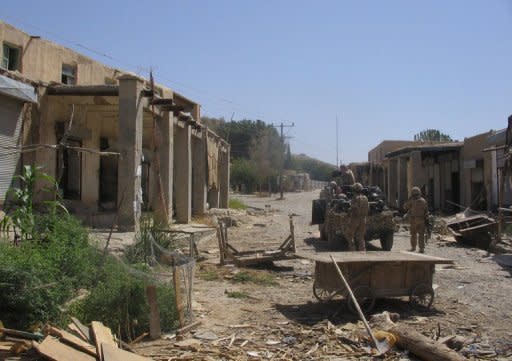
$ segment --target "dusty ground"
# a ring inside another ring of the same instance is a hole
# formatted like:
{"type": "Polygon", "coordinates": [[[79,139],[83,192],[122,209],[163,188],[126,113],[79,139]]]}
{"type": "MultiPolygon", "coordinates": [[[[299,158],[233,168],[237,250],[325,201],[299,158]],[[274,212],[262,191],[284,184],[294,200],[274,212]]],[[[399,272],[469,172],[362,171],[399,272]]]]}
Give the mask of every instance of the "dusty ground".
{"type": "MultiPolygon", "coordinates": [[[[245,283],[238,282],[247,271],[230,266],[218,267],[218,251],[216,238],[209,237],[199,244],[200,253],[207,259],[198,263],[194,287],[195,314],[201,325],[184,343],[176,345],[174,339],[138,344],[138,352],[160,359],[295,359],[371,359],[363,348],[368,344],[359,334],[364,335],[364,331],[357,319],[349,313],[341,301],[319,303],[314,297],[312,291],[314,263],[305,259],[276,262],[273,267],[251,269],[245,283]]],[[[441,337],[452,335],[462,336],[465,341],[463,352],[466,356],[493,359],[512,359],[512,330],[511,326],[512,296],[512,268],[499,265],[498,260],[510,260],[512,255],[498,257],[478,249],[463,247],[448,236],[435,235],[426,248],[426,254],[454,259],[455,266],[437,265],[435,276],[436,298],[431,310],[419,311],[410,308],[407,298],[379,299],[372,313],[387,311],[399,313],[402,321],[411,325],[428,336],[441,337]]],[[[238,249],[276,248],[289,233],[288,214],[294,213],[295,233],[298,253],[313,253],[323,247],[316,226],[310,226],[311,200],[319,195],[315,192],[287,194],[285,201],[251,196],[236,196],[251,206],[263,209],[269,204],[271,211],[265,214],[234,216],[240,221],[238,226],[229,228],[229,241],[238,249]]],[[[395,234],[394,250],[405,250],[410,246],[407,231],[403,229],[395,234]]],[[[387,359],[414,359],[405,352],[393,352],[387,359]]]]}

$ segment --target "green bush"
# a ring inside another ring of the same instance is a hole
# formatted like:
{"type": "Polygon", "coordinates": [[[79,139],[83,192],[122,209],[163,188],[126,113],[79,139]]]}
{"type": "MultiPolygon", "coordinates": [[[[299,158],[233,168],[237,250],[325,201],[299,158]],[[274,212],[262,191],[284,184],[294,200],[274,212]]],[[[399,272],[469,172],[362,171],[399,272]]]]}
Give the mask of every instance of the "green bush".
{"type": "Polygon", "coordinates": [[[240,199],[234,198],[230,198],[229,201],[229,208],[234,209],[238,209],[243,210],[247,209],[247,205],[242,201],[240,199]]]}
{"type": "Polygon", "coordinates": [[[71,216],[64,215],[60,217],[40,216],[35,217],[35,227],[45,231],[40,233],[35,233],[31,240],[22,241],[21,245],[15,246],[7,242],[0,242],[0,314],[4,323],[10,327],[25,329],[36,323],[50,321],[60,323],[62,311],[59,307],[73,296],[78,288],[88,287],[92,285],[96,261],[98,257],[95,249],[88,245],[88,238],[87,231],[71,216]]]}
{"type": "MultiPolygon", "coordinates": [[[[141,278],[132,276],[129,267],[111,256],[104,257],[89,241],[88,232],[76,219],[69,215],[58,199],[57,184],[55,180],[34,167],[25,167],[19,179],[22,187],[12,189],[13,201],[10,205],[9,212],[0,223],[0,231],[14,230],[17,237],[15,243],[0,239],[0,319],[10,328],[24,329],[50,322],[63,326],[69,315],[75,315],[85,321],[99,320],[111,327],[114,333],[120,328],[122,337],[130,338],[147,330],[149,326],[149,309],[146,299],[146,288],[151,272],[147,266],[136,274],[146,275],[141,278]],[[37,179],[42,179],[51,185],[46,189],[53,193],[53,201],[45,202],[39,213],[35,213],[34,190],[37,179]],[[90,289],[90,293],[83,300],[72,303],[66,309],[62,306],[72,299],[80,288],[90,289]]],[[[163,329],[168,330],[175,326],[176,312],[172,287],[160,285],[157,292],[163,329]]],[[[148,262],[148,250],[150,235],[153,230],[153,221],[144,223],[145,230],[140,234],[139,247],[133,251],[133,260],[148,262]]],[[[169,247],[172,239],[163,242],[162,237],[155,239],[165,247],[169,247]]]]}
{"type": "MultiPolygon", "coordinates": [[[[150,312],[146,296],[146,286],[157,281],[146,278],[145,274],[150,274],[150,270],[142,265],[138,265],[130,272],[130,267],[110,256],[105,264],[98,284],[91,291],[90,295],[73,307],[73,311],[83,322],[90,322],[94,320],[100,320],[114,331],[120,330],[122,339],[131,339],[147,331],[149,327],[149,316],[150,312]]],[[[172,287],[160,284],[157,287],[157,299],[162,329],[167,332],[176,326],[176,312],[174,300],[174,293],[172,287]]]]}

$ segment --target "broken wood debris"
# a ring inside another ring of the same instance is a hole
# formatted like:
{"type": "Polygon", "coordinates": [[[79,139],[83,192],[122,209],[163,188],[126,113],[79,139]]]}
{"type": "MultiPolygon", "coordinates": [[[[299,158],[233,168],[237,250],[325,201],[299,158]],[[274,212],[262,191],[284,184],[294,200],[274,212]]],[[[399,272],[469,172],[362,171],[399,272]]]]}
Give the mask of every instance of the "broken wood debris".
{"type": "MultiPolygon", "coordinates": [[[[0,360],[32,351],[39,354],[38,360],[64,361],[68,360],[79,361],[146,361],[152,359],[119,348],[110,328],[97,321],[92,322],[91,329],[76,319],[69,325],[69,332],[54,326],[46,325],[43,330],[45,334],[33,333],[5,328],[0,322],[0,360]],[[93,340],[93,343],[85,340],[93,340]]],[[[121,345],[126,344],[120,340],[121,345]]]]}

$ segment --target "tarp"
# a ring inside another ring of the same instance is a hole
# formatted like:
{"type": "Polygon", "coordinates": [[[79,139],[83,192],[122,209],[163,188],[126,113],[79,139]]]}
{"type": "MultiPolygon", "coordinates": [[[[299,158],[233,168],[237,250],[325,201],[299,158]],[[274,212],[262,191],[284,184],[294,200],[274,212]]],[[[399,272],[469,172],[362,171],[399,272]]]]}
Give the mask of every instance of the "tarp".
{"type": "Polygon", "coordinates": [[[30,85],[24,83],[7,77],[0,74],[0,94],[16,98],[25,102],[37,103],[37,95],[34,87],[30,85]]]}

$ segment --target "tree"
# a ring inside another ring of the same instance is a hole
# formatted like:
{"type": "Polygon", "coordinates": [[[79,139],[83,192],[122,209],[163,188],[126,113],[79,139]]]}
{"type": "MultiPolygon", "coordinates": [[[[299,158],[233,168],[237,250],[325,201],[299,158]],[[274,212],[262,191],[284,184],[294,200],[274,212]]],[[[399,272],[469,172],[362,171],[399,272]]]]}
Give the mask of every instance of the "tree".
{"type": "Polygon", "coordinates": [[[230,180],[231,186],[238,190],[250,193],[254,191],[256,186],[258,183],[258,177],[256,169],[252,161],[246,159],[241,158],[237,159],[233,159],[230,169],[230,180]]]}
{"type": "Polygon", "coordinates": [[[453,140],[450,136],[444,133],[437,129],[426,129],[414,135],[414,141],[423,141],[428,142],[433,141],[448,142],[452,142],[453,140]]]}
{"type": "Polygon", "coordinates": [[[294,169],[294,165],[293,163],[292,156],[290,148],[290,144],[287,144],[287,148],[285,157],[284,166],[285,169],[294,169]]]}
{"type": "Polygon", "coordinates": [[[256,169],[258,177],[258,182],[261,186],[266,180],[268,184],[267,190],[270,191],[270,186],[272,182],[272,178],[276,177],[283,161],[283,157],[284,151],[282,142],[275,129],[269,127],[258,136],[253,138],[249,150],[250,158],[256,169]]]}

